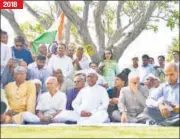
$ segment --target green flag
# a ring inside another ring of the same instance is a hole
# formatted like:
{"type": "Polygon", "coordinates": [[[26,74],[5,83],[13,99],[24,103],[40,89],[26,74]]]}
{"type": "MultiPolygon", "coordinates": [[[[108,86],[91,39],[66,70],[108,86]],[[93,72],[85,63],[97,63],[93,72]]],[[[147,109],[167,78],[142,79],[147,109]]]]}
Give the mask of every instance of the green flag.
{"type": "Polygon", "coordinates": [[[33,41],[33,53],[37,55],[38,53],[38,45],[41,44],[51,44],[54,40],[55,42],[56,38],[57,30],[55,31],[48,31],[42,34],[37,38],[33,41]]]}

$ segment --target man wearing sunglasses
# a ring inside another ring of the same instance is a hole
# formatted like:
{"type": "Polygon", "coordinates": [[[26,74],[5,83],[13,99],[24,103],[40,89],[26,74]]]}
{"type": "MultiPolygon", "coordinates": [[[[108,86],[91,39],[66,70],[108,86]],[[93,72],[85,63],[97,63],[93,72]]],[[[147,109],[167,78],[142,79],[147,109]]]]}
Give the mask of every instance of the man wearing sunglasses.
{"type": "Polygon", "coordinates": [[[33,62],[33,59],[31,54],[30,51],[25,48],[25,40],[23,36],[17,36],[16,38],[15,36],[14,42],[15,46],[12,47],[12,57],[14,58],[23,59],[28,65],[33,62]]]}

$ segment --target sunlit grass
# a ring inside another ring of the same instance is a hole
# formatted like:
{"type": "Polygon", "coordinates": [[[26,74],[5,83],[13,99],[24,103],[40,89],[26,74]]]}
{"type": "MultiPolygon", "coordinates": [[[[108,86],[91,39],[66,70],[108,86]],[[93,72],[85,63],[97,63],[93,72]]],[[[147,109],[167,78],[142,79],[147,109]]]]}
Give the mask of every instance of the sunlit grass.
{"type": "Polygon", "coordinates": [[[179,138],[179,127],[121,127],[101,127],[97,126],[87,127],[81,127],[77,126],[79,127],[1,127],[1,137],[4,138],[96,138],[124,138],[173,138],[179,138]]]}

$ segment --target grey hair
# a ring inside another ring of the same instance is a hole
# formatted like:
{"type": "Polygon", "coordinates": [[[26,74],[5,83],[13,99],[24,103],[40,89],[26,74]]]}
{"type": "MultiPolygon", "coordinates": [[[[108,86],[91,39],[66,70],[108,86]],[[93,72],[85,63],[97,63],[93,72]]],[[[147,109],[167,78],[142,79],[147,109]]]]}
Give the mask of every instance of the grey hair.
{"type": "Polygon", "coordinates": [[[21,72],[19,71],[23,71],[27,72],[27,69],[25,67],[21,66],[18,66],[14,68],[14,73],[21,72]]]}
{"type": "Polygon", "coordinates": [[[58,81],[56,77],[52,76],[51,76],[47,78],[45,82],[46,86],[48,85],[46,84],[50,81],[48,80],[55,80],[57,84],[58,82],[58,81]]]}
{"type": "Polygon", "coordinates": [[[75,75],[75,77],[79,76],[81,79],[82,80],[85,82],[86,82],[86,76],[81,73],[79,73],[75,75]]]}

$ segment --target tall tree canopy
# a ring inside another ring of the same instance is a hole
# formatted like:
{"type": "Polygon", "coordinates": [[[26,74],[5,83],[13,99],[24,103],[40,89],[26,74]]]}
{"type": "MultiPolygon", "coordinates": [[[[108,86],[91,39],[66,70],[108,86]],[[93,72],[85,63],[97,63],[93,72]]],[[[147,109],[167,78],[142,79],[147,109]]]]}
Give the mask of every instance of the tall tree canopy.
{"type": "MultiPolygon", "coordinates": [[[[100,62],[103,58],[103,54],[106,47],[113,50],[114,57],[118,61],[127,47],[141,34],[143,30],[147,29],[151,29],[156,32],[158,31],[157,23],[161,20],[167,21],[167,26],[172,30],[177,24],[179,27],[179,9],[175,7],[180,3],[177,1],[122,1],[112,2],[117,4],[112,5],[110,1],[84,1],[83,5],[79,6],[71,5],[70,1],[56,1],[49,3],[49,12],[40,12],[40,10],[32,8],[26,1],[24,4],[28,11],[35,17],[43,29],[48,29],[62,10],[64,12],[69,21],[66,25],[66,28],[69,33],[65,36],[70,41],[70,28],[71,30],[71,34],[76,38],[75,40],[80,44],[86,46],[91,46],[94,52],[91,56],[92,61],[100,62]]],[[[22,30],[14,17],[14,12],[11,10],[2,10],[1,13],[10,23],[16,33],[25,35],[26,33],[22,31],[22,30]]]]}

